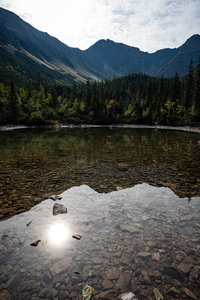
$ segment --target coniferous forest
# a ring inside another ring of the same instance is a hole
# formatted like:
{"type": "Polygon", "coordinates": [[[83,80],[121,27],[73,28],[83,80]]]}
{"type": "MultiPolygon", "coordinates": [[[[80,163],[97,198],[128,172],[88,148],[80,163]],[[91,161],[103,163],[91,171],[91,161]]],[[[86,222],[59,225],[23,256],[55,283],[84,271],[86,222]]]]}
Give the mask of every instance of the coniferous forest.
{"type": "Polygon", "coordinates": [[[92,82],[89,80],[83,84],[78,83],[70,84],[58,82],[50,83],[43,80],[38,73],[37,79],[17,84],[13,78],[5,81],[1,78],[0,87],[0,125],[13,124],[35,125],[58,124],[56,123],[71,124],[79,124],[83,123],[88,124],[136,124],[184,126],[186,125],[195,126],[200,126],[200,59],[196,69],[193,68],[192,60],[189,66],[187,75],[183,77],[179,77],[178,72],[175,73],[173,78],[158,78],[149,76],[142,74],[130,74],[116,79],[96,82],[92,82]]]}

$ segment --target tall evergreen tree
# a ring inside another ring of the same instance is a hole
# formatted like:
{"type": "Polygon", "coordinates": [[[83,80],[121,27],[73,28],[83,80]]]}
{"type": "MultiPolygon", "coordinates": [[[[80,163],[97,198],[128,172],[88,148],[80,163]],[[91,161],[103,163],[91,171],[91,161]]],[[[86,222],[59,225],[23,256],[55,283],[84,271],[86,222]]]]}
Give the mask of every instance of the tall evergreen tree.
{"type": "Polygon", "coordinates": [[[194,82],[194,90],[193,99],[194,107],[196,118],[200,123],[200,56],[199,58],[199,62],[196,69],[195,73],[194,82]]]}
{"type": "Polygon", "coordinates": [[[89,79],[88,79],[86,84],[85,91],[84,100],[85,106],[85,110],[86,114],[89,113],[91,106],[91,84],[89,79]]]}
{"type": "Polygon", "coordinates": [[[13,79],[11,79],[10,93],[9,98],[10,114],[10,122],[16,124],[18,120],[18,115],[19,111],[18,110],[17,97],[15,84],[13,79]]]}
{"type": "Polygon", "coordinates": [[[189,111],[192,105],[193,94],[194,88],[193,86],[194,82],[194,73],[193,62],[191,59],[188,72],[186,82],[184,98],[185,114],[186,119],[188,120],[189,111]]]}
{"type": "Polygon", "coordinates": [[[180,79],[178,73],[179,72],[176,72],[173,78],[170,88],[170,97],[172,101],[176,101],[178,98],[180,101],[180,95],[181,97],[180,93],[181,89],[180,91],[181,86],[180,79]]]}

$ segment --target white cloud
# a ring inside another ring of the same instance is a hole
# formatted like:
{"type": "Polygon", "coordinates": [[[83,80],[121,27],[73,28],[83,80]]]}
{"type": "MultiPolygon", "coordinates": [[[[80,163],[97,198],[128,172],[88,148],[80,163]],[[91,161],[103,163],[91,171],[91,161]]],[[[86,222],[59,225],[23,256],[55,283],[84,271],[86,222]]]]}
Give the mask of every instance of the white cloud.
{"type": "Polygon", "coordinates": [[[32,25],[38,29],[46,32],[58,38],[69,46],[85,49],[100,39],[111,39],[117,42],[121,42],[132,46],[139,47],[141,50],[151,52],[168,47],[179,47],[187,38],[196,33],[200,33],[200,7],[199,0],[102,0],[57,0],[56,2],[47,0],[36,0],[32,1],[22,0],[0,0],[0,5],[15,12],[32,25]]]}

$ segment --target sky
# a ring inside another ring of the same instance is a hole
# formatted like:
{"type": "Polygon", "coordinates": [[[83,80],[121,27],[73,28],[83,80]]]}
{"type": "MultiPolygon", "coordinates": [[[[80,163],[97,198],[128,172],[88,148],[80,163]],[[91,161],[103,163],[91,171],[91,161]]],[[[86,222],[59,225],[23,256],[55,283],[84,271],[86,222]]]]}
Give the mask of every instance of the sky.
{"type": "Polygon", "coordinates": [[[200,0],[0,0],[0,6],[9,10],[19,15],[22,19],[41,31],[45,32],[57,38],[70,47],[76,47],[82,50],[86,49],[101,39],[108,39],[128,45],[136,47],[143,51],[151,53],[164,48],[176,48],[180,46],[190,37],[195,34],[200,34],[200,0]]]}

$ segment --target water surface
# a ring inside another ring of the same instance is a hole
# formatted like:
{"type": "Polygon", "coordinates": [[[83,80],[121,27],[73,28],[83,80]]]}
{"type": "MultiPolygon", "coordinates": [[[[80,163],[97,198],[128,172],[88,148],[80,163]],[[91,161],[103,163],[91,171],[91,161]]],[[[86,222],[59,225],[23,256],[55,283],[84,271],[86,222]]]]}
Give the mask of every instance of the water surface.
{"type": "Polygon", "coordinates": [[[136,184],[145,182],[155,186],[169,186],[178,196],[190,198],[196,196],[200,196],[200,134],[195,133],[167,130],[145,129],[134,129],[86,128],[82,129],[76,128],[65,128],[61,129],[24,129],[0,132],[0,216],[2,220],[29,209],[41,201],[50,193],[59,193],[73,186],[85,184],[99,192],[109,192],[114,190],[118,187],[131,187],[136,184]]]}
{"type": "Polygon", "coordinates": [[[158,288],[165,299],[200,299],[200,176],[200,134],[180,131],[149,129],[101,128],[64,128],[62,129],[24,129],[0,132],[0,222],[0,296],[4,299],[81,299],[81,284],[88,283],[94,288],[94,299],[117,299],[120,293],[131,291],[140,299],[154,300],[154,289],[158,288]],[[45,200],[49,195],[62,193],[63,199],[57,202],[68,208],[68,214],[53,216],[52,210],[55,203],[52,199],[45,200]],[[73,234],[82,234],[81,240],[72,239],[73,234]],[[40,241],[36,247],[30,245],[36,241],[40,241]]]}
{"type": "Polygon", "coordinates": [[[86,283],[94,287],[94,299],[117,299],[121,293],[133,291],[139,299],[154,299],[154,288],[158,289],[165,299],[200,299],[200,234],[200,198],[193,198],[189,204],[185,198],[179,198],[168,188],[162,188],[153,187],[147,184],[141,184],[128,189],[112,192],[108,194],[99,194],[87,186],[73,187],[62,194],[62,200],[55,202],[68,208],[68,214],[53,216],[54,201],[49,199],[44,201],[27,212],[16,216],[2,222],[0,229],[1,249],[0,260],[1,264],[0,273],[0,295],[2,299],[81,299],[82,285],[86,283]],[[72,239],[72,235],[83,235],[80,240],[72,239]],[[38,240],[40,241],[36,247],[30,245],[38,240]]]}

